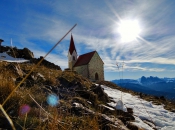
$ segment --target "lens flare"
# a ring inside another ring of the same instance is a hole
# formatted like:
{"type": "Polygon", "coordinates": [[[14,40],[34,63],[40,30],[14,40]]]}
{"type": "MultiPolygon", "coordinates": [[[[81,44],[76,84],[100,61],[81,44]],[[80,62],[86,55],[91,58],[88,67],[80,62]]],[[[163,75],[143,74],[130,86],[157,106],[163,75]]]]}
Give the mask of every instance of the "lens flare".
{"type": "Polygon", "coordinates": [[[58,105],[59,101],[59,97],[55,95],[52,94],[48,96],[47,99],[47,103],[51,106],[53,107],[58,105]]]}
{"type": "Polygon", "coordinates": [[[134,20],[123,20],[125,21],[121,21],[121,23],[119,25],[118,32],[120,33],[122,40],[122,41],[127,42],[135,40],[139,35],[141,31],[141,29],[139,25],[138,21],[134,20]]]}
{"type": "Polygon", "coordinates": [[[25,105],[20,106],[19,113],[19,115],[24,115],[28,113],[29,113],[30,109],[31,109],[29,105],[23,104],[25,105]]]}

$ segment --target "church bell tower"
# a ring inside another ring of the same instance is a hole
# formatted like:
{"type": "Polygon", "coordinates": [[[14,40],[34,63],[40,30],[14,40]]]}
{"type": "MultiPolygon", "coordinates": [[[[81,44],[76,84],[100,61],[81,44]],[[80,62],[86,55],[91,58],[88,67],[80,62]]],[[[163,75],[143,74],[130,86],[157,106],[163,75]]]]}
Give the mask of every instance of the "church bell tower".
{"type": "Polygon", "coordinates": [[[73,67],[77,60],[77,52],[75,47],[73,37],[71,33],[71,38],[70,43],[68,55],[68,65],[70,70],[73,70],[73,67]]]}

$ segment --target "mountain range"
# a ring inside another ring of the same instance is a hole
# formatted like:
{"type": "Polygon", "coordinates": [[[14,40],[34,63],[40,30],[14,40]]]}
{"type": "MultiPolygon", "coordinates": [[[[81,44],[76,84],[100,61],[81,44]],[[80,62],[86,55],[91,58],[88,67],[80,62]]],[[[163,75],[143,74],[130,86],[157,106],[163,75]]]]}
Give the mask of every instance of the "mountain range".
{"type": "Polygon", "coordinates": [[[120,79],[112,80],[112,82],[124,88],[129,89],[134,91],[139,92],[146,94],[157,96],[163,96],[168,99],[173,100],[175,100],[175,78],[169,78],[165,77],[165,78],[154,77],[152,76],[148,77],[142,76],[142,77],[136,80],[134,79],[120,79]]]}

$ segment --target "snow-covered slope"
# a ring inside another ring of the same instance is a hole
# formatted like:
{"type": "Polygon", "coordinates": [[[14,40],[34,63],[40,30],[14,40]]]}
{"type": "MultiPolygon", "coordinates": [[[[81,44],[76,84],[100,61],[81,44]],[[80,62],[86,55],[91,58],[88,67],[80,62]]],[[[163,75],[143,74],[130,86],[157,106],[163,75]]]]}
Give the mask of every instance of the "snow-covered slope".
{"type": "Polygon", "coordinates": [[[23,62],[27,62],[30,60],[26,60],[22,58],[15,58],[10,56],[5,52],[1,53],[0,54],[0,61],[14,62],[18,62],[19,63],[23,62]]]}
{"type": "Polygon", "coordinates": [[[154,128],[143,122],[149,121],[149,123],[153,122],[153,123],[158,130],[175,130],[175,113],[171,112],[168,111],[164,109],[163,105],[153,105],[152,102],[149,102],[139,98],[139,97],[131,95],[132,94],[122,92],[116,89],[113,89],[103,85],[101,86],[103,87],[105,92],[107,93],[109,97],[113,98],[113,99],[116,103],[112,102],[108,104],[114,107],[122,109],[119,107],[119,103],[117,106],[117,101],[118,102],[121,104],[120,99],[123,103],[123,110],[125,110],[125,108],[133,108],[133,109],[135,120],[136,121],[132,123],[143,129],[147,130],[151,130],[154,128]]]}

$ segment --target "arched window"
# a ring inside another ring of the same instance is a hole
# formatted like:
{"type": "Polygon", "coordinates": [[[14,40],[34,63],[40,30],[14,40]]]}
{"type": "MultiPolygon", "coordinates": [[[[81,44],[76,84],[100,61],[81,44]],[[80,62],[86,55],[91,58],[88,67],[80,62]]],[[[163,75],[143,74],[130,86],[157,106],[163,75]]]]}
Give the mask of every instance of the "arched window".
{"type": "Polygon", "coordinates": [[[95,73],[95,80],[99,80],[99,78],[98,73],[95,73]]]}
{"type": "Polygon", "coordinates": [[[73,56],[73,60],[75,61],[75,56],[73,56]]]}

